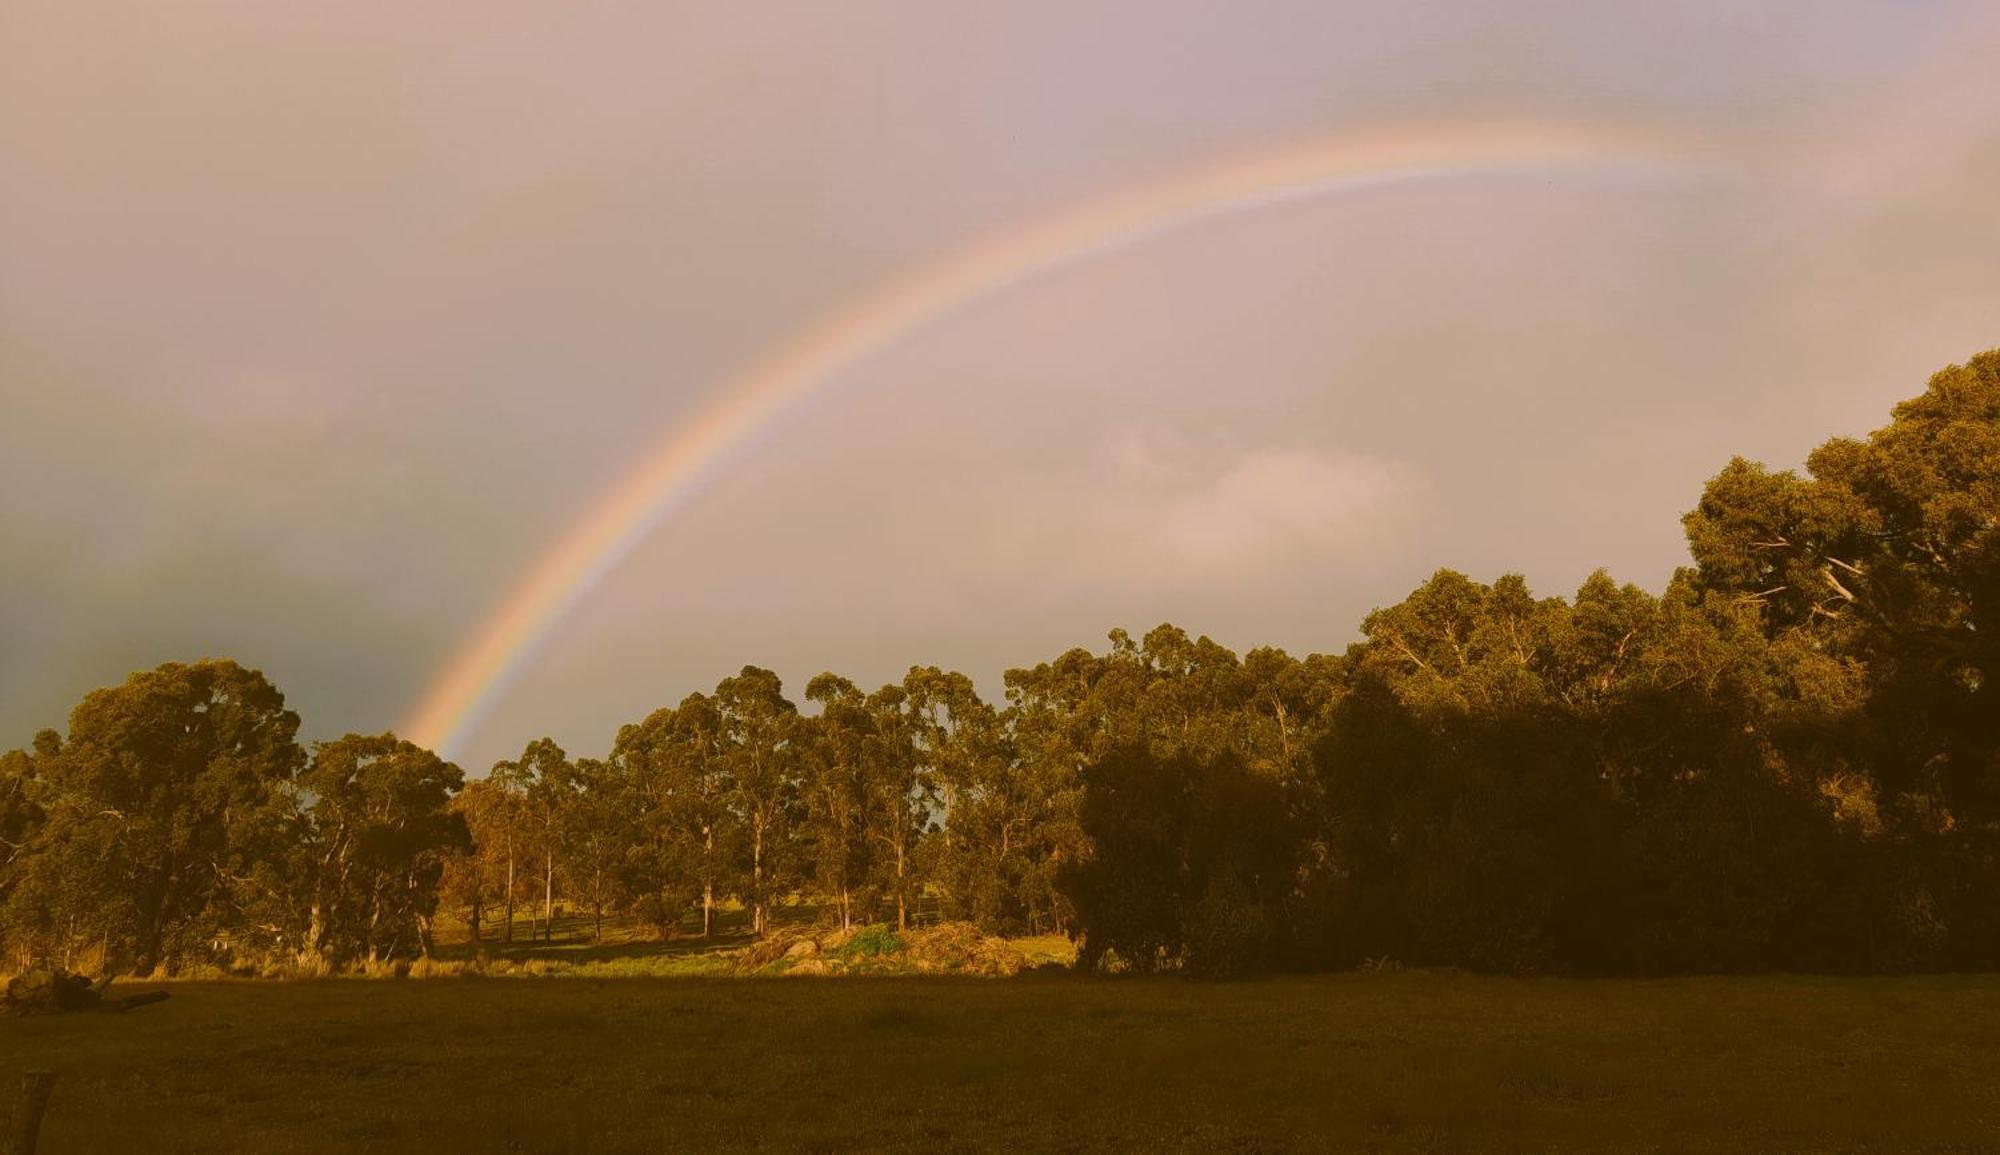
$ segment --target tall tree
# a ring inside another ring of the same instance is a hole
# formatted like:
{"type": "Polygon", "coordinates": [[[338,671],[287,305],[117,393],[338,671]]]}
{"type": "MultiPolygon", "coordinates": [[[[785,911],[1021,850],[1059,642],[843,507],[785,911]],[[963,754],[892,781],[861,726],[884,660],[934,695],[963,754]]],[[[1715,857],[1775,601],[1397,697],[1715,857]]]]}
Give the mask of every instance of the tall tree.
{"type": "Polygon", "coordinates": [[[35,753],[19,750],[0,754],[0,948],[8,948],[17,953],[23,966],[31,962],[34,917],[11,907],[10,899],[29,866],[28,852],[42,824],[44,814],[35,797],[38,784],[37,756],[52,757],[60,752],[60,738],[52,730],[38,734],[35,753]]]}
{"type": "Polygon", "coordinates": [[[289,810],[288,785],[305,760],[296,738],[299,720],[264,676],[226,659],[174,664],[133,675],[119,687],[93,691],[72,711],[68,742],[56,757],[36,760],[45,819],[31,846],[42,895],[79,915],[76,924],[92,923],[112,960],[129,960],[133,972],[143,976],[217,936],[200,936],[200,928],[227,922],[232,887],[253,869],[243,852],[289,810]]]}
{"type": "Polygon", "coordinates": [[[715,700],[702,693],[691,694],[677,707],[657,710],[642,722],[620,728],[612,758],[626,767],[641,809],[639,820],[645,843],[643,873],[658,898],[653,904],[655,920],[664,930],[678,923],[683,893],[700,902],[702,938],[713,936],[717,903],[729,885],[738,825],[730,805],[735,792],[725,752],[725,722],[715,700]]]}
{"type": "Polygon", "coordinates": [[[833,903],[843,930],[854,924],[854,887],[869,874],[868,759],[874,724],[863,693],[848,679],[824,672],[807,683],[806,699],[820,705],[820,713],[801,727],[805,824],[815,878],[822,893],[833,903]]]}
{"type": "Polygon", "coordinates": [[[1924,394],[1896,406],[1891,423],[1862,441],[1837,437],[1812,452],[1805,476],[1736,459],[1710,482],[1685,524],[1702,585],[1757,604],[1773,639],[1797,632],[1821,650],[1863,663],[1870,683],[1871,759],[1886,776],[1883,787],[1911,826],[1939,831],[1967,825],[1992,833],[2000,828],[2000,531],[2000,349],[1934,374],[1924,394]]]}
{"type": "Polygon", "coordinates": [[[908,930],[920,883],[918,861],[920,842],[926,830],[927,815],[935,799],[934,785],[918,756],[906,689],[891,682],[868,696],[862,706],[869,718],[861,787],[865,817],[862,823],[874,852],[868,858],[874,865],[877,889],[894,901],[897,929],[908,930]]]}
{"type": "Polygon", "coordinates": [[[558,814],[569,894],[591,907],[593,918],[593,941],[602,940],[605,908],[627,893],[628,872],[634,868],[631,851],[637,839],[638,799],[631,779],[616,760],[579,759],[574,765],[574,783],[571,795],[558,814]]]}
{"type": "Polygon", "coordinates": [[[940,836],[930,842],[933,874],[952,913],[998,929],[1025,926],[1031,919],[1022,895],[1036,836],[1035,821],[1041,800],[1029,795],[1030,782],[1012,755],[1002,716],[980,698],[970,679],[961,673],[917,666],[904,678],[905,708],[917,758],[926,780],[935,785],[940,836]]]}
{"type": "Polygon", "coordinates": [[[464,784],[461,770],[430,751],[388,734],[369,736],[351,734],[335,741],[315,744],[310,767],[299,777],[299,786],[310,799],[302,850],[308,866],[301,896],[307,911],[306,949],[339,963],[358,956],[377,961],[413,951],[428,955],[433,947],[432,925],[447,859],[471,845],[465,818],[451,807],[452,796],[464,784]]]}
{"type": "Polygon", "coordinates": [[[781,680],[770,670],[746,665],[738,675],[719,682],[713,698],[722,720],[723,758],[733,791],[733,803],[747,836],[746,884],[752,934],[762,935],[768,931],[769,909],[775,886],[788,864],[784,839],[789,835],[788,824],[799,795],[796,737],[797,709],[783,694],[781,680]]]}
{"type": "Polygon", "coordinates": [[[518,760],[497,762],[489,775],[505,789],[520,799],[520,813],[523,820],[523,841],[540,860],[542,891],[541,937],[552,942],[558,866],[563,847],[565,814],[578,789],[577,774],[564,749],[546,737],[529,742],[518,760]]]}
{"type": "Polygon", "coordinates": [[[469,940],[479,944],[487,911],[499,905],[504,921],[503,940],[511,943],[514,902],[518,892],[515,868],[515,847],[520,825],[517,799],[498,781],[486,778],[469,781],[452,799],[452,808],[464,821],[470,840],[461,851],[448,857],[440,886],[442,898],[465,912],[469,940]]]}

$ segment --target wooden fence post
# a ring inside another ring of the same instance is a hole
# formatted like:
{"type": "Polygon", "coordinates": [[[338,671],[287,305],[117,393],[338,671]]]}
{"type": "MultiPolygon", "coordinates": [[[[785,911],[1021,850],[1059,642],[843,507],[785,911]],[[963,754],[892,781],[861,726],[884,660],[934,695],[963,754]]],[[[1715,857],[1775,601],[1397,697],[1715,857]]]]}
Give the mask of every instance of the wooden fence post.
{"type": "Polygon", "coordinates": [[[12,1155],[35,1155],[41,1122],[56,1079],[55,1073],[44,1071],[31,1071],[25,1075],[14,1123],[14,1132],[10,1146],[12,1155]]]}

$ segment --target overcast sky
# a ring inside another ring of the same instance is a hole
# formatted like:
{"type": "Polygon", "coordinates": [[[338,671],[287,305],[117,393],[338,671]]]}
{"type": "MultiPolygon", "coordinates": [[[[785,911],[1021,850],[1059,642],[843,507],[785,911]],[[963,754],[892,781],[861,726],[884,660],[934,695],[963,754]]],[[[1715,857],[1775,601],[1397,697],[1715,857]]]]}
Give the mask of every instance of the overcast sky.
{"type": "Polygon", "coordinates": [[[775,345],[921,261],[1083,198],[1276,144],[1429,119],[1538,118],[1647,126],[1714,140],[1725,165],[1456,176],[1235,214],[1021,284],[859,363],[757,438],[559,625],[458,756],[475,770],[546,732],[577,753],[603,753],[616,728],[752,662],[777,669],[794,690],[825,667],[872,686],[919,662],[959,667],[997,693],[1001,670],[1168,619],[1234,647],[1340,650],[1363,617],[1444,565],[1566,593],[1597,565],[1655,590],[1686,557],[1677,519],[1732,453],[1792,465],[1825,436],[1871,430],[1933,370],[2000,342],[2000,23],[1989,5],[1901,2],[1094,4],[173,3],[13,0],[0,4],[0,748],[62,721],[82,692],[158,662],[227,654],[268,673],[319,737],[395,726],[526,567],[657,438],[775,345]]]}

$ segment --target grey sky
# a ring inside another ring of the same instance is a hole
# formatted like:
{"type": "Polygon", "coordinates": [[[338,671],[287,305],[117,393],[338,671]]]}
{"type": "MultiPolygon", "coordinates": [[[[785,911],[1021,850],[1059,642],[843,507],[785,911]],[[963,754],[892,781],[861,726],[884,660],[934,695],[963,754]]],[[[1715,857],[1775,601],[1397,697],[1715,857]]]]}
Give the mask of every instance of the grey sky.
{"type": "Polygon", "coordinates": [[[917,261],[1072,200],[1274,143],[1430,117],[1539,116],[1653,124],[1730,141],[1738,171],[1521,174],[1388,187],[1211,223],[1026,284],[869,359],[764,434],[566,619],[461,755],[475,769],[542,733],[599,753],[616,726],[754,661],[799,684],[829,665],[871,684],[920,661],[958,666],[996,690],[1000,670],[1167,618],[1236,647],[1341,648],[1362,616],[1443,564],[1565,592],[1598,564],[1655,589],[1684,557],[1676,518],[1732,452],[1790,464],[1826,435],[1871,429],[1932,370],[2000,342],[2000,22],[1973,3],[826,5],[108,3],[12,0],[0,8],[0,746],[61,720],[81,692],[161,661],[227,653],[272,674],[318,736],[392,726],[525,566],[653,439],[771,346],[917,261]]]}

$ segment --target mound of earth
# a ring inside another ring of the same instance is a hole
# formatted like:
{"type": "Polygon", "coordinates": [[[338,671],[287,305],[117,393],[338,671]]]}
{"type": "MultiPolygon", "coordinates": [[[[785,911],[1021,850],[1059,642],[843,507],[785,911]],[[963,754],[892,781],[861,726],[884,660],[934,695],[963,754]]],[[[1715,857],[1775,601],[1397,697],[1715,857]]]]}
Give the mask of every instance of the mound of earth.
{"type": "Polygon", "coordinates": [[[851,929],[800,927],[779,928],[735,956],[734,970],[740,974],[832,975],[849,974],[954,974],[1005,977],[1031,967],[1031,961],[1007,939],[982,934],[970,923],[953,922],[899,932],[881,924],[851,929]]]}

